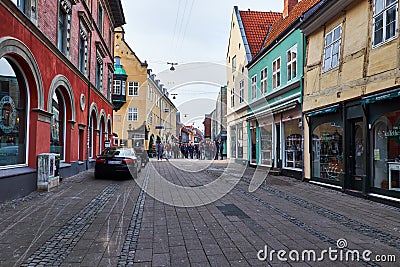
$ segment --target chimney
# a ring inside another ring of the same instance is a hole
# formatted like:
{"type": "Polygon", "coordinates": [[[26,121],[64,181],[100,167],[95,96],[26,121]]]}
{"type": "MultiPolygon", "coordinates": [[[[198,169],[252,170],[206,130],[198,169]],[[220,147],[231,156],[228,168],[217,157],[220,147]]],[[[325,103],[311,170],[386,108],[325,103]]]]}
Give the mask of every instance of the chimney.
{"type": "Polygon", "coordinates": [[[283,16],[284,18],[288,16],[288,15],[294,7],[298,2],[298,0],[284,0],[284,5],[283,16]]]}

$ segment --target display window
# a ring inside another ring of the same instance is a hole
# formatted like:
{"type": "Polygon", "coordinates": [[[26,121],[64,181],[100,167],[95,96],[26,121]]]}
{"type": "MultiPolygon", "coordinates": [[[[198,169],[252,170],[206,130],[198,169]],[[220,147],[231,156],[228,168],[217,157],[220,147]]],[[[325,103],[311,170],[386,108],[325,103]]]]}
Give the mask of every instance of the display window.
{"type": "Polygon", "coordinates": [[[329,122],[318,125],[314,130],[312,136],[312,173],[314,178],[319,178],[337,182],[343,181],[344,170],[343,157],[343,129],[339,122],[329,122]]]}
{"type": "Polygon", "coordinates": [[[372,169],[373,177],[371,186],[377,188],[400,191],[400,111],[396,111],[394,112],[390,112],[380,117],[373,123],[371,136],[372,140],[372,153],[371,157],[372,163],[372,169]]]}
{"type": "Polygon", "coordinates": [[[293,120],[287,121],[283,123],[284,127],[285,145],[284,150],[285,148],[285,158],[284,167],[291,168],[296,168],[301,169],[303,165],[303,152],[302,154],[303,146],[303,139],[301,125],[300,127],[298,119],[293,120]]]}
{"type": "Polygon", "coordinates": [[[260,131],[260,164],[263,165],[272,166],[272,124],[268,124],[270,125],[263,125],[259,127],[260,131]]]}
{"type": "Polygon", "coordinates": [[[52,106],[52,114],[53,114],[51,122],[50,146],[50,152],[55,153],[60,155],[60,159],[63,160],[64,158],[65,130],[64,132],[65,126],[65,107],[63,98],[60,90],[58,88],[53,95],[52,106]]]}
{"type": "Polygon", "coordinates": [[[230,145],[231,143],[230,149],[232,159],[237,157],[236,152],[237,152],[236,149],[237,140],[236,125],[230,127],[230,145]]]}
{"type": "Polygon", "coordinates": [[[12,165],[26,164],[26,150],[27,136],[26,132],[27,128],[27,103],[25,81],[24,77],[17,67],[12,63],[1,57],[0,62],[0,167],[12,165]]]}

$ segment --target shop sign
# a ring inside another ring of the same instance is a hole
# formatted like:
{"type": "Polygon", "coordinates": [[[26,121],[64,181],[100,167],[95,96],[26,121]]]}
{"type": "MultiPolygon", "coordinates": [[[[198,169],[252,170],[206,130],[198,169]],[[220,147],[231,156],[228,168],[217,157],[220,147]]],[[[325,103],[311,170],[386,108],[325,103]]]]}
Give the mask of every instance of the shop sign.
{"type": "Polygon", "coordinates": [[[394,128],[384,133],[385,137],[395,137],[400,136],[400,127],[398,126],[394,126],[396,127],[392,127],[394,128]]]}

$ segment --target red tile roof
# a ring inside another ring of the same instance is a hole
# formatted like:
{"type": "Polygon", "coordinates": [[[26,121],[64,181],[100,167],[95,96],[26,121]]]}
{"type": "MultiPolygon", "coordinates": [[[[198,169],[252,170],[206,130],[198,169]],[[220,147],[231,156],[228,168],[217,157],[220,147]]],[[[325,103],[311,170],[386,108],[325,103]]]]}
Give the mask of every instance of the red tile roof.
{"type": "Polygon", "coordinates": [[[250,49],[251,53],[253,57],[261,50],[262,44],[270,26],[278,19],[282,18],[282,13],[276,12],[247,11],[239,11],[242,21],[246,36],[250,49]]]}
{"type": "Polygon", "coordinates": [[[288,16],[284,18],[282,17],[274,22],[270,31],[267,37],[267,39],[264,45],[264,47],[268,46],[270,44],[296,20],[307,11],[319,2],[321,1],[319,0],[303,0],[297,3],[288,15],[288,16]]]}

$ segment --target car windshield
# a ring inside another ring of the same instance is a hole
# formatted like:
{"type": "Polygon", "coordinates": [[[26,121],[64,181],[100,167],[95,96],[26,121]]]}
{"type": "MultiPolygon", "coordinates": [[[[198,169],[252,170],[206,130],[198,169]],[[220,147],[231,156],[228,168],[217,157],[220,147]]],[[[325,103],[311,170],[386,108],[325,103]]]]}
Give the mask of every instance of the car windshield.
{"type": "Polygon", "coordinates": [[[102,152],[101,156],[133,156],[134,154],[130,148],[107,148],[102,152]]]}

